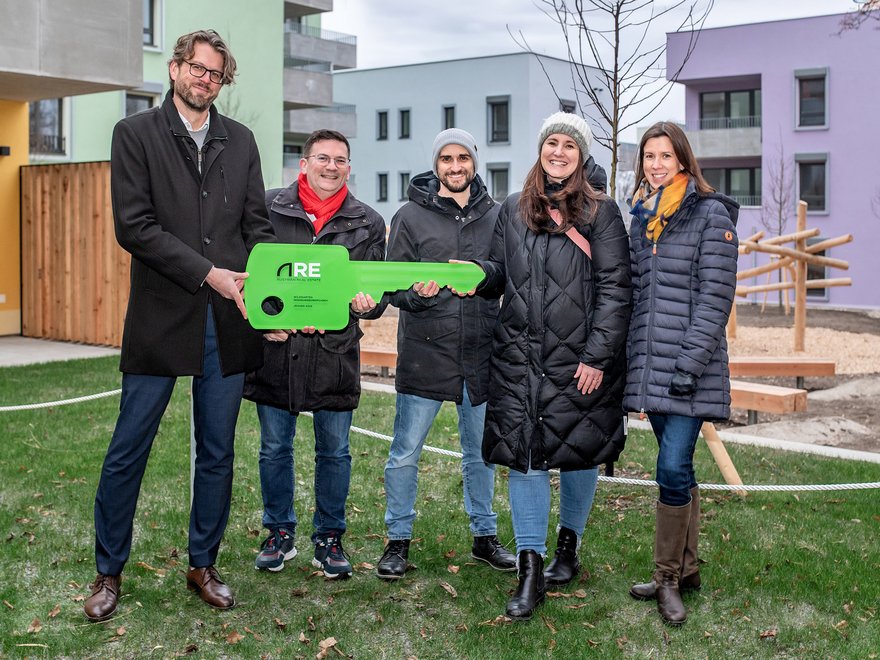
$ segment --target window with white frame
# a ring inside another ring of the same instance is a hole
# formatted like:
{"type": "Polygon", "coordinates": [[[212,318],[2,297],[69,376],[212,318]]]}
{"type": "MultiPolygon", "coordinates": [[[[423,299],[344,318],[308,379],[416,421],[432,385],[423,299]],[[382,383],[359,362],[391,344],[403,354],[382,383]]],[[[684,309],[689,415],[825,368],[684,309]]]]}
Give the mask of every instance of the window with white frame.
{"type": "Polygon", "coordinates": [[[411,176],[410,172],[399,172],[399,201],[406,201],[408,198],[408,190],[410,183],[411,176]]]}
{"type": "Polygon", "coordinates": [[[796,124],[798,128],[823,128],[828,126],[828,96],[827,92],[828,70],[824,68],[800,70],[795,72],[797,101],[797,113],[796,124]]]}
{"type": "Polygon", "coordinates": [[[125,116],[129,116],[146,110],[156,106],[158,103],[158,96],[145,92],[126,92],[125,97],[125,116]]]}
{"type": "Polygon", "coordinates": [[[377,173],[377,193],[376,198],[378,202],[383,202],[388,201],[388,173],[377,173]]]}
{"type": "Polygon", "coordinates": [[[161,48],[161,33],[160,29],[161,21],[161,10],[162,0],[143,0],[143,46],[150,48],[161,48]]]}

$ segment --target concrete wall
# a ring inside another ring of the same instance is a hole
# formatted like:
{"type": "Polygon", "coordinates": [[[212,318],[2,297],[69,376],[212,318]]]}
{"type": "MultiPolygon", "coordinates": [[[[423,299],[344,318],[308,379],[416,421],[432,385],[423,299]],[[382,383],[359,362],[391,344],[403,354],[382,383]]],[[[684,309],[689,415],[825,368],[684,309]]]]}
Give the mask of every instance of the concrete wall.
{"type": "MultiPolygon", "coordinates": [[[[452,105],[456,107],[456,125],[472,133],[477,141],[479,156],[478,173],[486,181],[489,163],[510,163],[510,192],[520,190],[526,174],[537,158],[537,135],[544,118],[558,110],[559,106],[541,67],[533,55],[524,53],[371,69],[336,72],[332,75],[336,102],[357,105],[357,137],[352,140],[352,170],[356,180],[355,194],[382,214],[388,223],[402,203],[399,176],[402,171],[415,175],[431,169],[431,148],[434,138],[442,129],[442,107],[452,105]],[[510,97],[510,143],[488,145],[487,97],[510,97]],[[398,116],[401,109],[410,109],[411,138],[399,139],[398,116]],[[377,113],[381,110],[388,110],[388,140],[377,140],[377,113]],[[377,202],[378,172],[388,172],[388,202],[377,202]]],[[[542,57],[561,97],[574,99],[568,62],[542,57]]],[[[594,156],[606,169],[610,169],[610,152],[594,143],[594,156]]]]}
{"type": "Polygon", "coordinates": [[[0,22],[0,97],[11,100],[26,101],[139,85],[141,77],[141,30],[142,0],[70,0],[63,2],[48,0],[30,0],[23,2],[4,0],[3,16],[0,22]]]}
{"type": "MultiPolygon", "coordinates": [[[[741,84],[744,77],[760,76],[762,95],[762,141],[763,199],[769,199],[769,172],[778,159],[778,146],[781,142],[788,162],[793,168],[796,154],[827,154],[827,210],[808,213],[808,228],[820,228],[822,239],[852,233],[855,242],[831,249],[828,256],[849,261],[850,271],[829,270],[828,277],[852,277],[853,286],[831,288],[824,303],[833,306],[880,308],[880,290],[876,286],[876,245],[880,244],[880,209],[872,208],[872,199],[880,199],[880,180],[874,160],[880,92],[876,70],[880,55],[880,40],[871,26],[839,34],[841,15],[834,15],[703,30],[695,51],[686,64],[678,81],[688,86],[687,120],[698,119],[697,91],[741,84]],[[796,70],[827,68],[827,126],[807,129],[796,127],[796,70]]],[[[675,70],[683,57],[687,35],[669,34],[666,70],[675,70]]],[[[744,214],[739,226],[744,235],[760,224],[754,214],[744,214]]],[[[788,231],[794,229],[795,217],[793,205],[788,231]]],[[[753,265],[751,256],[740,267],[753,265]]]]}
{"type": "Polygon", "coordinates": [[[9,147],[10,156],[0,156],[0,335],[20,334],[21,328],[20,233],[20,210],[19,177],[20,168],[28,163],[28,104],[24,102],[0,101],[0,147],[9,147]]]}

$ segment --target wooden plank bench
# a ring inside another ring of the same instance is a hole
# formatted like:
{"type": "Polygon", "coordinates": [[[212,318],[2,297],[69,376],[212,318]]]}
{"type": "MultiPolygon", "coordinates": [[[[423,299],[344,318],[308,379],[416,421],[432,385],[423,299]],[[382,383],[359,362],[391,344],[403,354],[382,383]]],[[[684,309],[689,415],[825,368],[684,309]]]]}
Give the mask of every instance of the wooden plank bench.
{"type": "Polygon", "coordinates": [[[797,389],[741,381],[731,380],[731,405],[735,408],[746,409],[748,413],[748,424],[757,423],[757,415],[758,411],[779,414],[797,412],[803,412],[807,410],[807,390],[797,389]]]}
{"type": "Polygon", "coordinates": [[[397,356],[397,352],[392,349],[373,347],[360,347],[360,361],[362,365],[378,366],[382,377],[388,377],[390,368],[396,367],[397,356]]]}
{"type": "Polygon", "coordinates": [[[729,358],[730,377],[796,377],[796,389],[804,389],[804,377],[831,376],[836,375],[836,364],[834,360],[820,358],[798,357],[738,357],[729,358]]]}

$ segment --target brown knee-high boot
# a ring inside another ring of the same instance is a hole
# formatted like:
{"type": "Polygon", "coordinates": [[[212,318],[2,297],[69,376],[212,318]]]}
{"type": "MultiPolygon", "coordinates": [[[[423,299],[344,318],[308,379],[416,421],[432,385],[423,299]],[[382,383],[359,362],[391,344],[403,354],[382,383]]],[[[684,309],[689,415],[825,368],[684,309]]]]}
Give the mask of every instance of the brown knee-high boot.
{"type": "Polygon", "coordinates": [[[699,487],[695,486],[691,491],[690,513],[687,534],[687,540],[684,551],[679,587],[681,591],[690,590],[699,590],[701,586],[701,581],[698,556],[698,551],[700,520],[700,496],[699,487]]]}
{"type": "Polygon", "coordinates": [[[671,625],[682,625],[687,619],[687,614],[680,595],[679,586],[684,550],[687,540],[687,533],[690,515],[690,504],[678,507],[668,506],[658,501],[656,512],[655,548],[654,555],[655,566],[654,581],[656,585],[657,608],[664,622],[671,625]]]}
{"type": "MultiPolygon", "coordinates": [[[[687,534],[687,542],[683,551],[682,568],[679,584],[679,589],[681,593],[692,590],[698,590],[702,587],[697,553],[700,516],[700,501],[699,487],[694,487],[691,491],[690,513],[687,534]]],[[[632,585],[629,593],[632,597],[641,600],[655,600],[657,585],[653,578],[649,582],[632,585]]]]}

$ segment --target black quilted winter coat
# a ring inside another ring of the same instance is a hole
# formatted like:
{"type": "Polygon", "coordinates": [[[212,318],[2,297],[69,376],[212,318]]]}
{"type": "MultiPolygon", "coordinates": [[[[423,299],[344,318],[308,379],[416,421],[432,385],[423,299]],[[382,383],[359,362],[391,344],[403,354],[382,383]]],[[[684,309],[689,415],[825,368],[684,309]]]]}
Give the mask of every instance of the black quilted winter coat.
{"type": "Polygon", "coordinates": [[[625,375],[625,344],[631,307],[630,275],[626,231],[617,206],[609,197],[602,198],[594,221],[577,228],[591,242],[591,261],[566,234],[535,233],[528,228],[518,212],[519,194],[509,196],[502,206],[488,262],[479,262],[488,275],[477,294],[489,296],[503,293],[502,309],[494,331],[488,407],[483,442],[484,460],[523,472],[531,469],[585,469],[617,458],[625,443],[625,429],[622,397],[625,375]],[[574,375],[580,361],[604,372],[602,386],[588,396],[578,392],[574,375]]]}
{"type": "Polygon", "coordinates": [[[739,207],[736,202],[721,194],[699,195],[691,180],[681,205],[659,237],[656,246],[647,239],[644,224],[635,218],[630,227],[634,310],[627,344],[629,367],[624,402],[627,410],[683,415],[713,421],[728,419],[730,414],[730,384],[725,329],[735,294],[738,245],[735,227],[739,207]],[[697,390],[691,397],[671,396],[668,391],[675,370],[681,370],[697,377],[697,390]]]}

